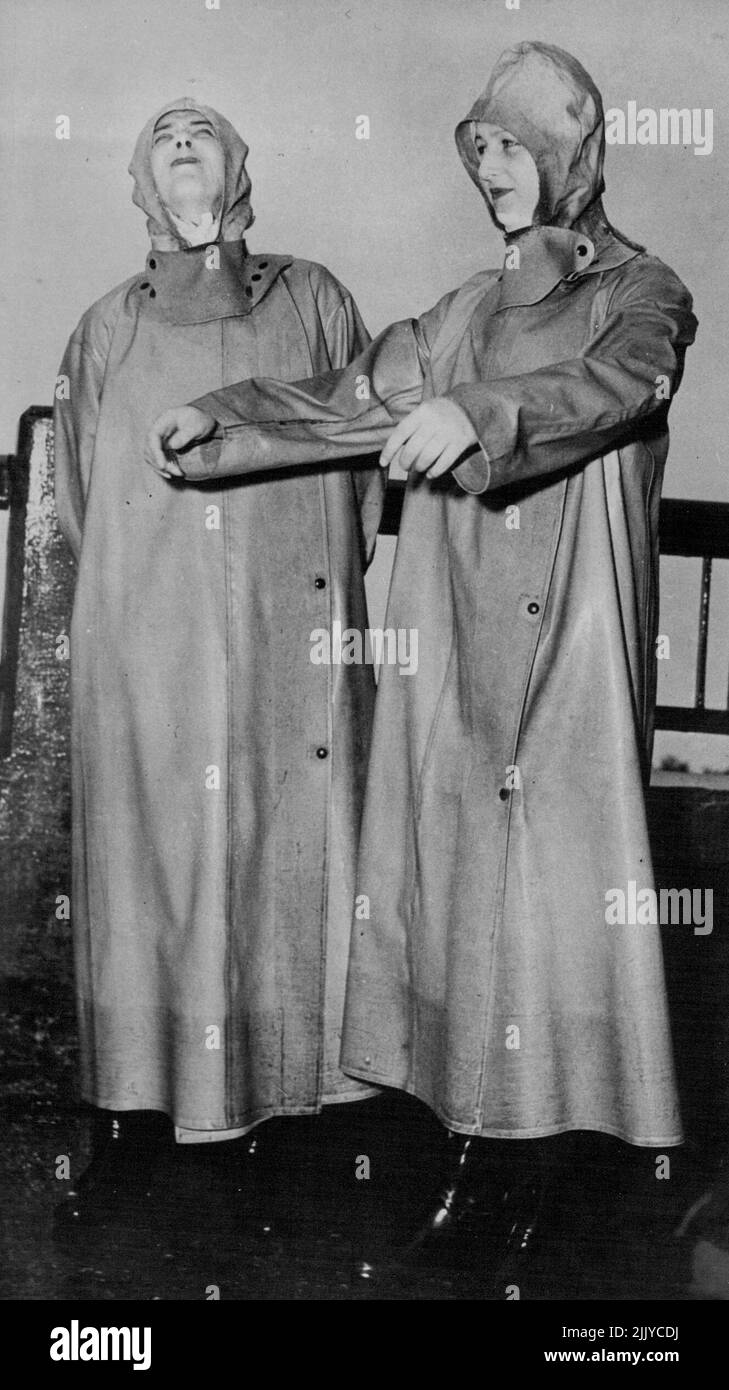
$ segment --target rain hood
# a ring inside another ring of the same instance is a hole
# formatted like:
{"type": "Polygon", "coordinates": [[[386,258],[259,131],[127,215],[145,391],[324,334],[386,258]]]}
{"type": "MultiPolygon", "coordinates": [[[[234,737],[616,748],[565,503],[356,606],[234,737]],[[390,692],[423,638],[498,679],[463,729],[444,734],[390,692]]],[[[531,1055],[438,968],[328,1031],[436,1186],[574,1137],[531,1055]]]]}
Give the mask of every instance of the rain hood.
{"type": "Polygon", "coordinates": [[[187,244],[158,194],[152,172],[151,153],[155,125],[163,116],[175,111],[197,111],[210,121],[224,149],[225,167],[223,201],[218,241],[240,241],[253,220],[250,199],[251,184],[245,166],[249,148],[230,123],[216,111],[189,97],[183,97],[167,103],[147,122],[137,141],[129,170],[134,180],[133,202],[147,214],[147,226],[153,248],[162,251],[177,251],[187,244]]]}
{"type": "Polygon", "coordinates": [[[555,46],[535,41],[524,41],[506,50],[497,61],[486,88],[456,129],[456,144],[467,171],[486,201],[493,223],[503,232],[478,177],[478,159],[474,142],[474,123],[486,122],[510,131],[533,157],[539,174],[540,195],[532,226],[506,235],[507,246],[518,240],[519,254],[512,267],[507,256],[502,274],[499,308],[538,302],[563,278],[599,271],[625,262],[644,249],[624,236],[609,224],[601,202],[605,145],[603,108],[600,92],[581,64],[570,54],[555,46]]]}
{"type": "MultiPolygon", "coordinates": [[[[505,128],[523,144],[536,163],[540,182],[540,197],[534,220],[537,224],[571,228],[583,212],[599,198],[604,189],[603,166],[605,144],[602,99],[592,79],[578,61],[562,49],[545,43],[525,41],[506,50],[498,59],[485,90],[456,129],[456,143],[468,173],[486,199],[478,178],[478,162],[474,142],[474,122],[486,122],[505,128]]],[[[494,222],[498,223],[486,198],[494,222]]]]}
{"type": "Polygon", "coordinates": [[[133,200],[146,214],[152,248],[147,257],[144,276],[139,281],[140,310],[145,316],[177,324],[201,323],[232,316],[247,315],[266,293],[283,268],[291,264],[291,257],[249,256],[243,234],[253,221],[250,199],[251,184],[245,166],[249,148],[233,127],[220,113],[187,96],[168,102],[146,124],[137,141],[129,171],[134,180],[133,200]],[[220,219],[211,228],[210,242],[218,243],[214,248],[203,240],[192,246],[184,235],[184,225],[174,218],[159,197],[152,172],[151,153],[155,125],[163,115],[182,110],[198,112],[210,121],[224,149],[224,188],[220,219]]]}

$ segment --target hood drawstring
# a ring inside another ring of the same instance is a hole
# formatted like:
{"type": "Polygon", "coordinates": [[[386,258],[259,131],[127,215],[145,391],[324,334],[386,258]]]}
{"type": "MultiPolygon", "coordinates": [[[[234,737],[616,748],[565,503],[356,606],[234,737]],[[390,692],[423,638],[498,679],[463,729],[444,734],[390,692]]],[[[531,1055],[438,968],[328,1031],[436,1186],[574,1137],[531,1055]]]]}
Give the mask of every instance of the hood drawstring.
{"type": "Polygon", "coordinates": [[[192,247],[209,244],[217,241],[220,230],[220,215],[214,217],[210,211],[203,214],[199,222],[188,221],[178,216],[169,208],[165,204],[165,209],[179,236],[188,247],[192,247]]]}

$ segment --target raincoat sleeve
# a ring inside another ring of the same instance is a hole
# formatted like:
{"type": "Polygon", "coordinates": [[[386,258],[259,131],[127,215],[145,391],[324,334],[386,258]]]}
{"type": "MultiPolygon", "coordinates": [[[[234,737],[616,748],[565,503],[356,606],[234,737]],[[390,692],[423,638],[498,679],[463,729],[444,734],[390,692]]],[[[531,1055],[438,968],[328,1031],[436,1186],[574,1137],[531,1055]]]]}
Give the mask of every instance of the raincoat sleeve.
{"type": "Polygon", "coordinates": [[[77,560],[80,554],[83,530],[85,503],[89,485],[106,357],[83,321],[70,340],[59,369],[54,404],[54,477],[56,512],[61,530],[77,560]]]}
{"type": "MultiPolygon", "coordinates": [[[[373,558],[382,513],[387,479],[377,462],[371,458],[362,462],[362,467],[353,467],[351,474],[357,505],[362,541],[362,558],[366,568],[373,558]]],[[[330,358],[334,368],[344,368],[370,344],[370,337],[354,301],[345,291],[344,296],[325,324],[325,333],[330,358]]]]}
{"type": "Polygon", "coordinates": [[[240,382],[191,402],[217,419],[220,428],[209,441],[175,455],[184,476],[192,480],[339,461],[382,447],[394,426],[419,404],[431,345],[452,296],[448,295],[419,320],[403,320],[388,327],[345,367],[299,383],[283,383],[265,378],[240,382]]]}
{"type": "Polygon", "coordinates": [[[636,431],[659,413],[665,415],[668,401],[680,384],[686,347],[694,340],[696,326],[691,297],[681,281],[658,261],[630,263],[612,295],[603,324],[578,357],[520,375],[457,385],[446,394],[469,415],[482,448],[455,468],[454,477],[464,490],[475,494],[579,465],[634,438],[636,431]]]}

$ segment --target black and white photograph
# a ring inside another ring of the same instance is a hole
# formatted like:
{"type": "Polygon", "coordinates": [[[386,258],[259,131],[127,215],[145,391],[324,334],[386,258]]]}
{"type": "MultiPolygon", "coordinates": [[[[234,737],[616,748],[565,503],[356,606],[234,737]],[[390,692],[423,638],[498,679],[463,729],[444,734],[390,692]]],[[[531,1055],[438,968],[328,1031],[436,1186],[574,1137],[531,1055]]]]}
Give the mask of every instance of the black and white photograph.
{"type": "Polygon", "coordinates": [[[726,450],[729,7],[709,0],[0,0],[3,301],[0,491],[0,786],[3,1300],[50,1309],[39,1362],[48,1376],[98,1361],[152,1369],[151,1304],[279,1302],[517,1302],[509,1335],[526,1336],[535,1305],[556,1316],[530,1349],[535,1362],[679,1362],[682,1318],[729,1299],[729,487],[726,450]]]}

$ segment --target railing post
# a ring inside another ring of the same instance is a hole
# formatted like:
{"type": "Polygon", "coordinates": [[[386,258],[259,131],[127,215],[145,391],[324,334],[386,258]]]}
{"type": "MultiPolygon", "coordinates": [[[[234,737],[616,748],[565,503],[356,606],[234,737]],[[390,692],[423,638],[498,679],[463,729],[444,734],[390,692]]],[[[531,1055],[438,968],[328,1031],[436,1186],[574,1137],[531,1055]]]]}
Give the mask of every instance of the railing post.
{"type": "Polygon", "coordinates": [[[696,709],[704,709],[705,695],[707,651],[712,569],[712,556],[703,556],[700,607],[694,705],[696,709]]]}

